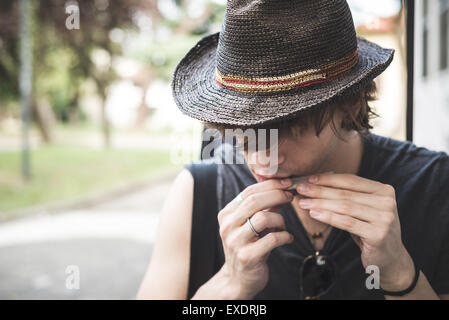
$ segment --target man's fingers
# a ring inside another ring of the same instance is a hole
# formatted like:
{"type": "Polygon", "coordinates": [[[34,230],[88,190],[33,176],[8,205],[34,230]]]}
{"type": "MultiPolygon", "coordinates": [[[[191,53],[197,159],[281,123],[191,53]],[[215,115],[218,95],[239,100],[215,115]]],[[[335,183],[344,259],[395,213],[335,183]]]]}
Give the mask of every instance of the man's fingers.
{"type": "Polygon", "coordinates": [[[390,210],[392,206],[391,198],[381,196],[373,194],[364,193],[358,192],[342,189],[334,188],[312,184],[304,183],[306,184],[301,184],[296,188],[298,193],[306,196],[310,198],[328,199],[335,200],[347,200],[352,201],[359,204],[368,206],[373,208],[378,209],[390,210]]]}
{"type": "Polygon", "coordinates": [[[280,231],[278,232],[272,232],[267,234],[263,237],[253,243],[248,245],[248,250],[254,253],[252,254],[258,258],[266,257],[274,248],[293,242],[293,235],[286,231],[280,231]]]}
{"type": "Polygon", "coordinates": [[[385,184],[375,181],[364,178],[351,174],[338,174],[327,173],[323,174],[319,174],[308,177],[308,182],[319,185],[343,189],[350,190],[358,192],[384,194],[386,195],[385,184]]]}
{"type": "Polygon", "coordinates": [[[310,210],[310,216],[315,219],[319,221],[330,225],[339,229],[344,230],[350,233],[358,236],[362,238],[366,238],[370,236],[372,228],[368,223],[357,219],[350,216],[346,215],[339,214],[328,210],[318,210],[310,210]]]}
{"type": "MultiPolygon", "coordinates": [[[[263,211],[259,211],[250,218],[251,223],[253,227],[257,233],[262,234],[268,229],[286,230],[284,217],[279,213],[263,211]]],[[[250,227],[247,222],[239,228],[239,235],[243,242],[247,242],[251,240],[257,239],[256,235],[252,231],[250,227]]]]}
{"type": "Polygon", "coordinates": [[[232,215],[232,218],[230,215],[228,218],[232,219],[234,224],[238,225],[242,225],[246,222],[247,218],[253,216],[256,212],[290,202],[293,200],[293,196],[291,192],[282,190],[271,190],[250,195],[248,198],[244,199],[240,205],[232,215]]]}
{"type": "Polygon", "coordinates": [[[379,217],[380,211],[376,209],[353,202],[349,200],[345,200],[315,199],[300,199],[299,202],[299,206],[304,209],[315,210],[327,210],[352,217],[361,220],[372,223],[376,221],[379,217]]]}
{"type": "Polygon", "coordinates": [[[245,199],[254,194],[266,191],[273,190],[277,190],[286,189],[292,184],[291,179],[272,179],[261,182],[249,186],[240,193],[240,202],[238,197],[235,198],[225,206],[223,210],[227,212],[231,212],[235,210],[241,203],[241,201],[245,199]]]}

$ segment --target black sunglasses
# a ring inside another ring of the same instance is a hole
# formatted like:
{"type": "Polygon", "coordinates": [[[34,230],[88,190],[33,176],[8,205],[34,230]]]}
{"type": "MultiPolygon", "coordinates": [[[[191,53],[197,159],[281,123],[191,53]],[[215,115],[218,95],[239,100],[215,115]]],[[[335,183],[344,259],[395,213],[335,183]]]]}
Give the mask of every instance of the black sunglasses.
{"type": "Polygon", "coordinates": [[[310,300],[318,299],[330,291],[336,282],[337,276],[337,268],[335,263],[329,256],[321,255],[318,250],[315,255],[311,255],[305,258],[300,269],[300,295],[301,299],[310,300]]]}

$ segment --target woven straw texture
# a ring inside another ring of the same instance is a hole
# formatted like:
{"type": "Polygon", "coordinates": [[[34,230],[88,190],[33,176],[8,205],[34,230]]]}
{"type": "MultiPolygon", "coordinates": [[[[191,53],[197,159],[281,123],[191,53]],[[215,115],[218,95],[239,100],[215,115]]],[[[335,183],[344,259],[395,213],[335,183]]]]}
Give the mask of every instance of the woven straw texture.
{"type": "Polygon", "coordinates": [[[385,70],[393,59],[394,50],[383,48],[356,35],[351,13],[345,0],[233,0],[228,2],[221,31],[204,37],[184,56],[175,69],[172,80],[173,95],[178,108],[185,114],[196,119],[217,123],[245,126],[263,124],[293,117],[304,109],[332,102],[335,98],[350,94],[366,84],[385,70]]]}

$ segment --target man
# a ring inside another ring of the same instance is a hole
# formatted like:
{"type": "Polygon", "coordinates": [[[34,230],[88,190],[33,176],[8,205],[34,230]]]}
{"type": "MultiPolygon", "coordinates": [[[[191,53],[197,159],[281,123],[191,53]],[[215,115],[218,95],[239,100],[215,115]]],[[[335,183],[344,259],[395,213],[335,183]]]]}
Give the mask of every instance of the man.
{"type": "Polygon", "coordinates": [[[369,133],[371,110],[368,104],[375,94],[373,79],[387,68],[393,57],[393,50],[383,48],[356,36],[352,16],[345,0],[243,0],[229,1],[221,32],[204,38],[190,50],[176,68],[173,79],[174,98],[181,111],[220,131],[224,138],[226,129],[255,129],[257,138],[265,134],[258,129],[278,129],[280,143],[248,147],[252,139],[242,135],[238,140],[243,150],[244,164],[219,163],[216,167],[206,161],[187,165],[175,180],[167,197],[151,262],[138,294],[139,298],[180,299],[449,299],[449,158],[447,154],[429,150],[369,133]],[[275,173],[271,170],[274,165],[260,162],[260,150],[276,154],[275,173]]]}

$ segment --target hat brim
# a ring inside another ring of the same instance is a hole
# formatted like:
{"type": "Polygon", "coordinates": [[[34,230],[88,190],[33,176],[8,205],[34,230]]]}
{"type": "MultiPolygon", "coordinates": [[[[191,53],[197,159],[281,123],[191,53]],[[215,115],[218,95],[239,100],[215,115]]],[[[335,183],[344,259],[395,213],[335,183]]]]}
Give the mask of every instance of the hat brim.
{"type": "Polygon", "coordinates": [[[172,83],[173,96],[178,107],[183,113],[193,118],[208,122],[241,126],[247,126],[264,124],[294,117],[300,112],[308,108],[328,103],[339,96],[343,96],[361,88],[384,71],[392,61],[394,54],[394,49],[386,49],[358,36],[358,62],[352,69],[340,77],[327,82],[281,92],[269,93],[246,93],[228,89],[218,84],[215,80],[215,59],[219,36],[218,32],[202,38],[184,57],[178,64],[173,74],[172,83]]]}

